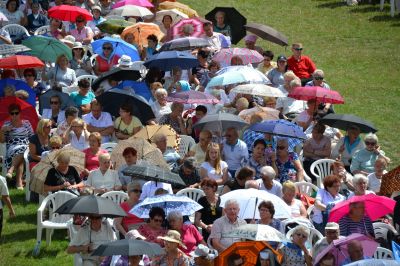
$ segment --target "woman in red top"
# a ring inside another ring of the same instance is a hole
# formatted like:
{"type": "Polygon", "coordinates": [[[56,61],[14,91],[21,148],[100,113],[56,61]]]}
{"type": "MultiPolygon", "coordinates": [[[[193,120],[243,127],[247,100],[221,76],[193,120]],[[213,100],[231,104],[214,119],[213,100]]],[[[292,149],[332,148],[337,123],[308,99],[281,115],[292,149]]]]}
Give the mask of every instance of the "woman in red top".
{"type": "Polygon", "coordinates": [[[119,217],[114,219],[114,224],[116,228],[121,234],[125,236],[131,229],[136,229],[135,227],[144,222],[142,219],[128,212],[139,202],[140,195],[142,192],[140,183],[133,182],[127,185],[128,196],[129,196],[128,200],[120,204],[121,208],[127,213],[127,217],[119,217]]]}
{"type": "Polygon", "coordinates": [[[165,218],[165,213],[163,209],[159,207],[152,207],[149,213],[149,218],[147,223],[140,226],[138,230],[140,234],[146,238],[146,241],[159,244],[160,246],[164,247],[164,242],[163,240],[158,238],[166,235],[167,231],[162,225],[163,225],[165,218]]]}
{"type": "Polygon", "coordinates": [[[84,176],[88,176],[90,171],[94,170],[99,168],[99,160],[98,156],[103,153],[108,153],[108,151],[103,149],[101,149],[101,144],[102,138],[101,134],[97,132],[94,132],[89,135],[89,148],[82,150],[85,155],[85,169],[82,174],[84,176]]]}
{"type": "Polygon", "coordinates": [[[103,51],[103,52],[96,57],[96,61],[94,67],[94,71],[97,76],[98,76],[103,73],[108,71],[114,66],[118,64],[118,61],[120,57],[114,54],[113,51],[114,49],[112,44],[108,42],[105,42],[102,47],[103,51]]]}

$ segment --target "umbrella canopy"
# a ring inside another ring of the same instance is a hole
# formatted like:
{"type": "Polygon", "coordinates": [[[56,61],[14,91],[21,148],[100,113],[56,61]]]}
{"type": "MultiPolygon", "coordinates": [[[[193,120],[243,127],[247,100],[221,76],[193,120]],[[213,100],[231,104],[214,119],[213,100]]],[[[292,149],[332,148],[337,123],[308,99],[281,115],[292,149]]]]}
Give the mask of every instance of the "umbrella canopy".
{"type": "Polygon", "coordinates": [[[221,132],[221,133],[225,131],[229,128],[235,128],[239,130],[243,128],[244,126],[248,125],[246,121],[235,115],[227,113],[219,113],[217,114],[211,115],[207,115],[192,126],[195,128],[197,128],[201,130],[205,130],[207,129],[213,131],[217,131],[221,132]]]}
{"type": "Polygon", "coordinates": [[[279,197],[275,195],[262,190],[250,188],[251,189],[240,189],[229,192],[221,196],[221,201],[220,206],[224,207],[226,200],[234,199],[238,201],[240,207],[240,211],[238,216],[243,219],[259,219],[258,205],[263,201],[270,201],[274,204],[275,212],[274,217],[278,219],[285,219],[291,217],[291,211],[289,206],[279,197]]]}
{"type": "Polygon", "coordinates": [[[12,56],[0,59],[0,68],[5,69],[19,69],[32,68],[43,67],[44,63],[36,57],[24,55],[15,55],[13,56],[12,56]]]}
{"type": "Polygon", "coordinates": [[[9,120],[11,119],[8,110],[9,105],[14,104],[18,104],[21,108],[20,115],[21,119],[29,121],[34,131],[36,130],[36,127],[39,120],[38,117],[37,113],[34,107],[28,103],[14,96],[9,96],[5,97],[0,97],[0,128],[4,123],[4,122],[9,120]]]}
{"type": "Polygon", "coordinates": [[[181,12],[185,14],[189,17],[198,17],[198,15],[196,11],[187,5],[178,2],[166,1],[159,4],[159,9],[163,10],[167,9],[168,10],[172,9],[176,9],[181,12]]]}
{"type": "Polygon", "coordinates": [[[141,255],[145,254],[149,256],[155,256],[160,255],[166,253],[159,245],[155,243],[151,243],[143,240],[123,239],[121,240],[113,241],[108,243],[102,244],[90,255],[95,256],[110,256],[114,255],[131,256],[141,255]]]}
{"type": "Polygon", "coordinates": [[[55,6],[49,9],[48,12],[48,16],[51,18],[55,18],[59,20],[72,22],[75,23],[77,17],[82,16],[84,17],[86,21],[94,20],[93,19],[93,18],[89,11],[83,8],[77,6],[65,5],[61,5],[59,6],[55,6]]]}
{"type": "Polygon", "coordinates": [[[103,38],[95,41],[91,43],[92,48],[94,53],[98,54],[102,54],[102,48],[104,43],[108,43],[112,44],[113,48],[113,53],[119,56],[126,55],[130,56],[133,62],[134,61],[139,61],[140,59],[139,54],[137,48],[133,45],[128,43],[121,39],[118,39],[109,37],[105,37],[103,38]]]}
{"type": "Polygon", "coordinates": [[[107,91],[96,97],[97,101],[99,101],[103,107],[103,111],[109,112],[112,116],[119,117],[119,112],[120,106],[125,103],[131,104],[133,109],[133,113],[132,114],[139,118],[142,124],[146,124],[150,120],[155,118],[154,114],[150,106],[146,100],[140,96],[135,95],[133,92],[122,89],[114,88],[107,91]]]}
{"type": "Polygon", "coordinates": [[[226,48],[222,49],[213,56],[213,59],[221,64],[221,66],[230,66],[232,57],[238,57],[242,60],[244,65],[262,62],[264,59],[262,55],[258,52],[255,50],[251,50],[247,48],[226,48]]]}
{"type": "Polygon", "coordinates": [[[311,86],[307,87],[298,87],[294,88],[289,94],[288,97],[299,100],[303,100],[305,101],[315,99],[317,102],[322,103],[340,104],[344,104],[344,101],[342,96],[336,91],[327,89],[317,86],[311,86]]]}
{"type": "Polygon", "coordinates": [[[354,126],[358,127],[360,129],[361,133],[377,132],[377,131],[376,127],[372,123],[357,116],[350,114],[332,114],[334,113],[324,116],[321,120],[320,118],[319,122],[329,126],[332,127],[344,130],[347,130],[349,127],[354,126]]]}
{"type": "Polygon", "coordinates": [[[391,259],[366,259],[362,260],[346,264],[346,266],[397,266],[400,264],[398,261],[391,259]]]}
{"type": "Polygon", "coordinates": [[[184,28],[188,25],[192,26],[193,31],[190,36],[191,37],[199,37],[203,35],[204,33],[203,26],[203,22],[201,21],[197,18],[189,18],[187,19],[183,19],[181,20],[172,27],[172,33],[175,38],[180,38],[185,37],[184,28]]]}
{"type": "Polygon", "coordinates": [[[126,80],[130,80],[135,81],[141,78],[141,75],[139,71],[131,69],[120,68],[118,67],[114,67],[109,71],[102,74],[92,83],[92,87],[93,91],[97,91],[103,81],[110,79],[117,81],[126,80]]]}
{"type": "Polygon", "coordinates": [[[120,37],[124,39],[127,34],[132,34],[134,35],[134,39],[137,44],[146,46],[148,44],[147,39],[148,36],[152,34],[156,35],[159,40],[161,40],[162,39],[164,35],[157,24],[152,23],[148,23],[140,22],[135,24],[124,29],[120,37]]]}
{"type": "Polygon", "coordinates": [[[206,14],[205,18],[208,20],[213,22],[214,27],[214,31],[216,31],[215,28],[217,24],[216,21],[215,16],[217,12],[222,12],[225,14],[224,23],[230,27],[230,32],[231,41],[233,44],[237,44],[246,34],[246,29],[245,31],[244,25],[246,25],[247,21],[247,20],[239,11],[232,7],[215,7],[214,9],[207,14],[206,14]]]}
{"type": "Polygon", "coordinates": [[[279,45],[283,46],[287,46],[288,44],[288,38],[283,34],[271,27],[266,25],[254,23],[249,23],[244,26],[246,30],[256,35],[265,40],[270,41],[279,45]]]}
{"type": "Polygon", "coordinates": [[[107,20],[97,25],[97,26],[103,33],[116,34],[121,34],[125,28],[131,26],[135,24],[134,22],[127,21],[120,19],[109,19],[111,20],[107,20]]]}
{"type": "Polygon", "coordinates": [[[380,194],[382,195],[391,196],[393,192],[398,191],[400,191],[400,166],[397,166],[397,167],[393,169],[387,173],[382,176],[382,181],[380,189],[380,194]]]}
{"type": "Polygon", "coordinates": [[[146,8],[144,7],[128,4],[130,5],[124,5],[120,7],[117,8],[113,7],[113,8],[109,14],[110,15],[116,15],[126,17],[140,17],[151,16],[152,14],[152,12],[146,8]]]}
{"type": "Polygon", "coordinates": [[[280,120],[276,120],[266,121],[252,125],[249,129],[257,132],[268,133],[275,135],[294,138],[305,139],[306,139],[306,136],[301,127],[291,122],[281,119],[280,120]]]}
{"type": "Polygon", "coordinates": [[[154,5],[150,2],[147,0],[123,0],[116,2],[113,6],[113,8],[116,8],[121,7],[127,5],[132,5],[144,7],[149,8],[154,7],[154,5]]]}
{"type": "Polygon", "coordinates": [[[374,194],[369,194],[361,196],[354,196],[347,200],[339,203],[334,206],[330,213],[329,218],[329,222],[338,222],[341,218],[349,213],[350,209],[350,204],[358,202],[364,202],[365,206],[365,214],[373,221],[374,221],[383,216],[390,213],[393,213],[396,201],[384,196],[378,196],[374,194]]]}
{"type": "Polygon", "coordinates": [[[263,119],[264,120],[275,120],[279,119],[279,111],[275,109],[267,107],[256,106],[256,107],[249,109],[242,110],[242,111],[237,115],[248,123],[250,123],[251,118],[253,114],[257,114],[261,116],[263,119]]]}
{"type": "Polygon", "coordinates": [[[251,240],[256,241],[266,241],[281,242],[287,240],[284,234],[272,227],[268,225],[260,224],[246,224],[238,227],[234,229],[230,232],[223,234],[224,237],[231,238],[239,238],[251,240]]]}
{"type": "Polygon", "coordinates": [[[179,143],[179,139],[178,135],[174,129],[169,125],[148,125],[144,127],[132,137],[136,138],[140,138],[145,140],[151,143],[154,143],[154,136],[157,134],[162,134],[166,136],[167,138],[167,146],[170,147],[178,147],[179,143]]]}
{"type": "Polygon", "coordinates": [[[7,44],[0,44],[0,55],[12,55],[18,53],[26,52],[32,50],[24,45],[12,44],[13,45],[7,44]]]}
{"type": "Polygon", "coordinates": [[[188,91],[180,92],[176,92],[171,94],[167,97],[167,101],[172,102],[176,102],[186,104],[215,104],[219,103],[219,100],[213,96],[209,94],[204,93],[204,92],[190,90],[188,91]]]}
{"type": "Polygon", "coordinates": [[[137,152],[137,156],[138,160],[144,160],[152,164],[152,165],[156,165],[169,170],[169,166],[165,161],[161,152],[157,148],[150,144],[147,140],[140,138],[132,138],[132,137],[126,140],[120,140],[117,145],[113,150],[111,155],[111,159],[115,164],[115,169],[117,169],[125,163],[125,161],[122,155],[124,150],[129,147],[133,147],[137,152]]]}
{"type": "Polygon", "coordinates": [[[178,66],[183,69],[190,69],[198,65],[198,59],[192,55],[188,52],[178,51],[165,51],[156,54],[145,62],[144,64],[147,68],[156,67],[164,71],[171,71],[174,67],[178,66]]]}
{"type": "Polygon", "coordinates": [[[377,242],[362,234],[354,233],[343,239],[334,240],[331,244],[320,252],[315,259],[314,265],[318,265],[318,263],[326,254],[330,253],[335,256],[336,260],[336,265],[342,265],[343,261],[349,257],[348,249],[347,244],[354,240],[359,240],[363,248],[363,256],[373,257],[374,253],[379,245],[377,242]]]}
{"type": "Polygon", "coordinates": [[[267,97],[286,97],[286,96],[280,89],[263,84],[246,84],[242,85],[239,85],[233,88],[232,92],[251,95],[267,97]]]}
{"type": "Polygon", "coordinates": [[[182,215],[190,215],[199,210],[203,208],[200,204],[186,196],[183,195],[166,194],[157,196],[148,197],[141,202],[134,206],[134,207],[130,212],[138,217],[143,218],[148,218],[149,212],[153,207],[160,207],[164,209],[166,215],[172,211],[178,211],[182,213],[182,215]]]}
{"type": "Polygon", "coordinates": [[[15,89],[15,91],[22,90],[26,91],[29,95],[27,100],[25,101],[27,102],[34,107],[36,106],[36,94],[34,90],[25,82],[21,80],[12,79],[6,78],[8,79],[4,79],[0,80],[0,97],[4,97],[4,89],[7,87],[11,87],[15,89]]]}
{"type": "Polygon", "coordinates": [[[173,173],[169,170],[155,166],[145,165],[147,166],[137,165],[133,165],[128,167],[123,171],[124,175],[137,177],[145,180],[172,184],[185,185],[185,182],[181,179],[179,175],[173,173]]]}
{"type": "Polygon", "coordinates": [[[63,110],[69,106],[75,106],[75,104],[73,100],[69,96],[69,94],[55,90],[52,89],[48,90],[39,96],[39,113],[42,114],[44,108],[45,109],[51,109],[50,102],[51,97],[55,96],[56,95],[60,98],[61,102],[61,109],[63,110]]]}
{"type": "Polygon", "coordinates": [[[217,72],[217,76],[211,79],[207,85],[206,89],[216,86],[224,86],[233,84],[244,83],[255,83],[270,84],[269,80],[264,74],[257,70],[247,66],[236,67],[236,66],[228,67],[221,70],[217,72]]]}
{"type": "Polygon", "coordinates": [[[31,55],[35,56],[44,61],[55,62],[59,55],[66,55],[69,60],[73,59],[72,58],[71,49],[66,45],[60,41],[54,38],[45,36],[31,36],[21,42],[32,50],[28,52],[31,55]]]}
{"type": "Polygon", "coordinates": [[[174,51],[172,50],[180,51],[191,50],[204,47],[208,47],[209,45],[208,41],[203,38],[191,37],[181,37],[183,38],[178,38],[165,43],[162,45],[159,51],[174,51]]]}
{"type": "Polygon", "coordinates": [[[48,171],[52,168],[58,166],[57,160],[58,156],[63,153],[66,153],[70,155],[70,161],[69,165],[72,166],[80,173],[86,168],[84,164],[85,160],[85,154],[82,152],[72,147],[67,146],[61,149],[52,151],[37,164],[33,167],[31,171],[32,177],[32,182],[30,186],[30,189],[35,192],[44,195],[43,187],[48,171]]]}
{"type": "Polygon", "coordinates": [[[160,26],[162,23],[162,21],[165,16],[171,16],[172,20],[172,25],[177,23],[178,22],[182,19],[188,18],[188,16],[180,11],[176,9],[170,9],[166,10],[161,10],[157,12],[156,11],[155,23],[159,24],[160,26]]]}

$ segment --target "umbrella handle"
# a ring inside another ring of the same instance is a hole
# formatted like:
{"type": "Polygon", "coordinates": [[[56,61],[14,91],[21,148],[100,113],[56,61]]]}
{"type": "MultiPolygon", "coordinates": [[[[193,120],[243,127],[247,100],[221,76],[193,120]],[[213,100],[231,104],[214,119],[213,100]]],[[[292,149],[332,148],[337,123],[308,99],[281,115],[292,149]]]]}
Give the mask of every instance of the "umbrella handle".
{"type": "Polygon", "coordinates": [[[255,215],[257,207],[258,201],[258,197],[257,197],[255,202],[255,206],[253,214],[253,221],[255,219],[255,215]]]}

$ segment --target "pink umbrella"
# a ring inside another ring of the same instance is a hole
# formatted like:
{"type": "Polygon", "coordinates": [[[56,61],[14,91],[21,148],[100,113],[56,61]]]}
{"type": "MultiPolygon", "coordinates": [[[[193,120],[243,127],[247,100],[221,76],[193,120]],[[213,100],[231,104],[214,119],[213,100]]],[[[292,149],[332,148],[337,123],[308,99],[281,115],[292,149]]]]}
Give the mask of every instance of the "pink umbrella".
{"type": "Polygon", "coordinates": [[[262,61],[263,61],[263,57],[260,53],[255,50],[251,50],[247,48],[224,48],[226,49],[221,49],[218,53],[214,55],[213,60],[214,60],[220,63],[223,67],[231,65],[231,61],[232,57],[236,56],[240,58],[243,62],[243,66],[244,65],[255,63],[258,63],[262,61]]]}
{"type": "Polygon", "coordinates": [[[351,203],[364,202],[365,206],[365,212],[368,217],[373,221],[389,213],[393,213],[396,202],[393,200],[384,196],[378,196],[374,194],[368,194],[361,196],[354,196],[348,200],[339,203],[335,205],[335,206],[331,211],[329,217],[329,222],[338,222],[341,218],[349,213],[351,203]]]}
{"type": "Polygon", "coordinates": [[[331,253],[336,259],[336,265],[342,265],[342,262],[349,257],[348,249],[347,245],[350,241],[355,240],[360,241],[363,247],[363,255],[365,256],[372,257],[376,250],[379,244],[375,241],[362,234],[354,233],[343,239],[334,240],[331,244],[320,252],[315,259],[314,265],[318,265],[319,262],[326,254],[331,253]]]}
{"type": "Polygon", "coordinates": [[[176,102],[186,104],[214,104],[219,103],[219,100],[213,96],[202,92],[190,90],[189,91],[179,92],[170,94],[167,98],[167,101],[174,102],[176,102]]]}
{"type": "Polygon", "coordinates": [[[147,0],[123,0],[116,2],[113,6],[113,8],[116,8],[127,5],[133,5],[149,8],[151,8],[155,6],[150,2],[147,0]]]}
{"type": "Polygon", "coordinates": [[[344,100],[342,96],[336,91],[327,89],[317,86],[311,86],[307,87],[297,87],[292,90],[289,94],[288,97],[290,97],[294,99],[307,101],[308,100],[315,99],[320,103],[344,104],[344,100]]]}
{"type": "Polygon", "coordinates": [[[188,19],[183,19],[181,20],[173,26],[172,31],[174,38],[187,37],[199,37],[203,35],[204,33],[203,26],[203,22],[197,18],[190,18],[188,19]],[[189,35],[191,36],[185,36],[183,30],[185,26],[186,25],[191,25],[193,29],[193,32],[189,35]]]}

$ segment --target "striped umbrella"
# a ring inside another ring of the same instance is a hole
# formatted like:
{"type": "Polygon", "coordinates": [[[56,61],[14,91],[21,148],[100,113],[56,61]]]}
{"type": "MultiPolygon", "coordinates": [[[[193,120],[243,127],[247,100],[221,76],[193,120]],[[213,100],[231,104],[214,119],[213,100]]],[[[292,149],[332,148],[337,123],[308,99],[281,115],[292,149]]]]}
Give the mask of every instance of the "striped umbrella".
{"type": "Polygon", "coordinates": [[[232,63],[231,62],[232,57],[239,57],[242,61],[244,66],[245,65],[254,63],[258,63],[263,61],[263,57],[260,53],[255,50],[251,50],[247,48],[224,48],[226,49],[221,49],[218,53],[214,55],[213,60],[214,60],[220,63],[222,67],[228,66],[232,63]]]}

